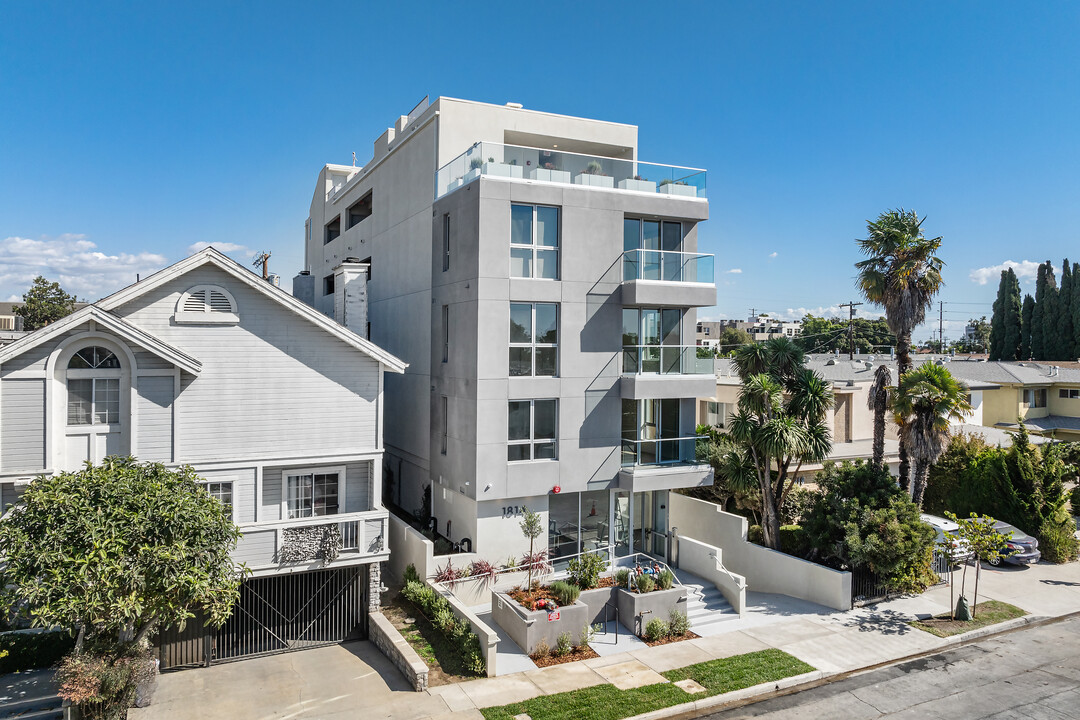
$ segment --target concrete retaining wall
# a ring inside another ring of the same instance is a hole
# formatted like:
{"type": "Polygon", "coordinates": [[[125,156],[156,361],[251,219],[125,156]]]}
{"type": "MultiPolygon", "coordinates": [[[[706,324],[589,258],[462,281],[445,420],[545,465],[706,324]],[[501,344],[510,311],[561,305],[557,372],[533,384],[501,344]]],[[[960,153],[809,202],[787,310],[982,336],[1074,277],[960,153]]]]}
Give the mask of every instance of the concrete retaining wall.
{"type": "Polygon", "coordinates": [[[713,583],[740,616],[745,612],[747,579],[735,573],[728,574],[717,568],[717,560],[723,560],[722,549],[707,544],[686,536],[679,536],[679,566],[683,569],[713,583]]]}
{"type": "Polygon", "coordinates": [[[431,585],[448,601],[455,616],[468,622],[473,633],[477,635],[480,641],[480,647],[485,659],[487,677],[496,677],[496,662],[498,639],[497,633],[485,623],[453,594],[435,585],[431,585]]]}
{"type": "Polygon", "coordinates": [[[475,553],[464,553],[442,556],[434,556],[434,543],[406,522],[391,513],[389,517],[390,569],[392,576],[399,580],[403,577],[404,570],[410,564],[414,565],[420,577],[426,579],[435,575],[437,569],[444,567],[449,562],[456,568],[464,568],[479,556],[475,553]]]}
{"type": "Polygon", "coordinates": [[[714,504],[675,493],[669,495],[669,521],[671,526],[678,528],[680,539],[691,538],[723,550],[723,564],[734,573],[744,576],[750,590],[769,593],[783,594],[817,603],[838,610],[851,609],[851,573],[836,570],[747,542],[747,521],[743,517],[727,513],[714,504]]]}
{"type": "Polygon", "coordinates": [[[380,650],[403,674],[417,692],[421,692],[427,689],[429,668],[415,651],[381,612],[371,612],[369,616],[369,638],[380,650]]]}
{"type": "Polygon", "coordinates": [[[579,600],[573,604],[558,608],[559,620],[549,620],[547,611],[529,611],[509,596],[501,593],[496,593],[493,599],[492,618],[527,654],[532,654],[541,640],[545,640],[551,649],[556,648],[558,636],[564,633],[569,633],[575,645],[579,643],[584,627],[590,624],[590,607],[579,600]]]}
{"type": "Polygon", "coordinates": [[[613,589],[621,624],[639,636],[643,635],[645,626],[651,618],[658,617],[667,621],[670,615],[671,610],[676,609],[686,615],[686,587],[673,587],[668,590],[657,590],[642,594],[619,588],[613,589]]]}

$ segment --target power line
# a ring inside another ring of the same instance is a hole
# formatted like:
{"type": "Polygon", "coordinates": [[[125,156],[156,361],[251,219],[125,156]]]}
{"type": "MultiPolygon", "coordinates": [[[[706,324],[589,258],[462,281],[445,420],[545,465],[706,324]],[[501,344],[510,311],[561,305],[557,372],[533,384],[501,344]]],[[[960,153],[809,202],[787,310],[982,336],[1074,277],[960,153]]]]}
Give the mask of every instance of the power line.
{"type": "Polygon", "coordinates": [[[861,302],[848,301],[850,303],[837,305],[841,308],[848,307],[849,309],[849,322],[848,326],[849,342],[849,360],[854,360],[854,326],[853,324],[856,306],[865,304],[861,302]]]}

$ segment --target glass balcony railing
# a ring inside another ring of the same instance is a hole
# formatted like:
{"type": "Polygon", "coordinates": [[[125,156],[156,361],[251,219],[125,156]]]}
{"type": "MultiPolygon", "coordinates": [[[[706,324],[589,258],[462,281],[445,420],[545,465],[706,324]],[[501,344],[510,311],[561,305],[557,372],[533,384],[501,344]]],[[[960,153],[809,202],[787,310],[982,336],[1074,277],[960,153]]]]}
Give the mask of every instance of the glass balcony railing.
{"type": "Polygon", "coordinates": [[[696,346],[643,345],[643,346],[623,346],[622,374],[626,375],[641,374],[652,374],[671,375],[690,374],[697,375],[714,373],[714,361],[710,349],[696,346]]]}
{"type": "Polygon", "coordinates": [[[623,467],[632,466],[657,466],[681,464],[697,464],[696,457],[696,446],[701,437],[664,438],[643,440],[622,440],[621,463],[623,467]]]}
{"type": "Polygon", "coordinates": [[[706,174],[704,170],[568,152],[486,142],[479,142],[436,172],[435,185],[436,199],[482,175],[543,181],[694,198],[706,198],[706,174]]]}
{"type": "Polygon", "coordinates": [[[634,249],[623,252],[623,281],[642,280],[652,280],[670,282],[691,282],[712,284],[714,280],[714,256],[710,255],[663,250],[634,249]]]}

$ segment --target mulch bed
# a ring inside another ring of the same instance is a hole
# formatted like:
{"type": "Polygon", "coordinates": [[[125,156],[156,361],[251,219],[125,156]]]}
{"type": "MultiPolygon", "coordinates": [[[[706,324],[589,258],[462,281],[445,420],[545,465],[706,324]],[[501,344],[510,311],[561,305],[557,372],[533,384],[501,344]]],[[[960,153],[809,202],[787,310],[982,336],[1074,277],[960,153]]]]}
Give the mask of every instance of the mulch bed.
{"type": "Polygon", "coordinates": [[[579,661],[599,657],[599,656],[590,646],[581,646],[565,656],[559,656],[552,654],[541,657],[534,656],[530,658],[538,667],[546,667],[566,663],[579,661]]]}
{"type": "Polygon", "coordinates": [[[685,635],[679,636],[670,636],[654,641],[645,641],[648,646],[652,647],[688,640],[700,638],[700,636],[695,633],[688,631],[685,635]]]}
{"type": "Polygon", "coordinates": [[[557,599],[547,586],[539,586],[528,592],[520,588],[515,588],[508,593],[510,597],[519,603],[527,609],[532,611],[534,601],[543,600],[551,600],[558,604],[557,599]]]}

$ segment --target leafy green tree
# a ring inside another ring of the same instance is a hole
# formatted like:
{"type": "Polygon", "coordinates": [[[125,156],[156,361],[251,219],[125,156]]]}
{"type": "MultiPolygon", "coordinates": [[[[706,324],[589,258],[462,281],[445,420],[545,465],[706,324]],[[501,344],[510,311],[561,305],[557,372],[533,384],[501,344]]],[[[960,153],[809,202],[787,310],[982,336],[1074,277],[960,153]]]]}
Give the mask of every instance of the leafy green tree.
{"type": "Polygon", "coordinates": [[[1043,331],[1043,359],[1049,360],[1060,359],[1060,339],[1058,331],[1059,316],[1058,309],[1059,292],[1052,263],[1046,260],[1046,270],[1045,275],[1042,319],[1043,331]]]}
{"type": "Polygon", "coordinates": [[[892,381],[890,368],[886,365],[880,365],[876,370],[873,384],[870,386],[867,399],[868,407],[873,414],[873,434],[872,465],[878,468],[882,467],[884,456],[884,446],[886,423],[886,413],[889,403],[890,390],[892,381]]]}
{"type": "MultiPolygon", "coordinates": [[[[988,352],[992,330],[991,325],[984,316],[978,319],[974,318],[970,319],[969,324],[973,331],[974,338],[965,344],[964,351],[976,353],[988,352]]],[[[1019,332],[1020,324],[1019,316],[1016,317],[1016,331],[1019,332]]]]}
{"type": "Polygon", "coordinates": [[[1021,341],[1018,360],[1028,360],[1032,358],[1031,341],[1035,303],[1034,298],[1029,294],[1025,294],[1022,307],[1021,336],[1021,341]]]}
{"type": "MultiPolygon", "coordinates": [[[[941,273],[944,263],[937,255],[942,243],[941,236],[927,240],[921,227],[925,219],[920,219],[915,211],[901,209],[881,213],[877,220],[867,223],[867,237],[857,241],[860,249],[868,258],[855,264],[859,272],[857,283],[862,294],[870,302],[884,307],[889,328],[896,336],[898,380],[911,369],[911,334],[924,320],[933,298],[943,286],[941,273]]],[[[901,487],[909,487],[910,463],[905,443],[901,440],[899,450],[899,473],[901,487]]]]}
{"type": "Polygon", "coordinates": [[[1063,360],[1074,360],[1078,357],[1072,353],[1074,345],[1074,330],[1072,310],[1072,287],[1074,280],[1069,261],[1066,257],[1063,262],[1060,288],[1057,298],[1057,319],[1055,323],[1055,327],[1057,338],[1057,352],[1056,359],[1063,360]]]}
{"type": "Polygon", "coordinates": [[[1017,360],[1022,338],[1022,316],[1019,281],[1012,268],[1007,268],[1002,274],[998,295],[994,302],[990,333],[989,355],[991,360],[1017,360]]]}
{"type": "Polygon", "coordinates": [[[34,279],[31,287],[23,296],[24,304],[15,309],[15,313],[23,318],[23,328],[28,331],[36,330],[60,319],[73,312],[76,301],[76,297],[65,292],[57,282],[50,282],[41,275],[34,279]]]}
{"type": "MultiPolygon", "coordinates": [[[[848,335],[849,319],[839,317],[829,318],[817,317],[807,314],[802,320],[801,334],[795,340],[807,353],[839,351],[847,352],[849,348],[849,339],[848,335]]],[[[857,353],[883,352],[885,349],[896,345],[896,338],[890,331],[884,318],[875,319],[855,318],[853,324],[854,345],[857,353]]]]}
{"type": "Polygon", "coordinates": [[[804,352],[790,339],[782,337],[738,348],[733,363],[742,382],[737,409],[729,424],[729,434],[737,445],[724,455],[722,466],[727,479],[738,487],[756,484],[761,492],[763,544],[779,550],[780,508],[795,482],[802,464],[823,461],[831,449],[831,437],[824,418],[834,402],[831,387],[820,375],[804,366],[804,352]]]}
{"type": "Polygon", "coordinates": [[[992,309],[991,330],[991,339],[988,353],[990,361],[998,361],[1002,359],[1005,333],[1005,299],[1008,293],[1006,270],[1002,270],[998,290],[992,309]]]}
{"type": "Polygon", "coordinates": [[[934,531],[920,519],[919,510],[886,470],[860,461],[854,464],[846,462],[839,466],[828,462],[816,478],[823,492],[803,519],[802,526],[819,562],[843,570],[865,568],[871,571],[891,589],[920,592],[932,581],[928,555],[934,540],[934,531]]]}
{"type": "Polygon", "coordinates": [[[1032,359],[1039,360],[1046,359],[1047,354],[1044,317],[1047,310],[1047,304],[1046,300],[1047,294],[1047,263],[1039,265],[1036,282],[1035,303],[1032,315],[1031,342],[1031,351],[1032,359]]]}
{"type": "Polygon", "coordinates": [[[1073,359],[1080,358],[1080,264],[1074,262],[1071,270],[1072,280],[1070,306],[1070,312],[1072,316],[1072,321],[1073,335],[1068,358],[1073,359]]]}
{"type": "Polygon", "coordinates": [[[709,464],[714,469],[714,481],[712,485],[681,490],[683,494],[717,504],[725,511],[742,511],[738,514],[749,514],[754,525],[759,523],[760,492],[750,469],[739,467],[735,473],[729,473],[730,467],[726,464],[729,454],[738,450],[737,444],[731,437],[717,428],[704,425],[697,425],[696,434],[702,437],[696,444],[696,456],[698,461],[709,464]],[[733,501],[735,508],[730,508],[733,501]]]}
{"type": "Polygon", "coordinates": [[[535,557],[534,550],[534,543],[536,539],[540,537],[543,532],[543,527],[540,515],[526,507],[522,507],[522,519],[520,523],[520,527],[523,533],[529,540],[530,546],[529,555],[530,561],[528,564],[528,588],[532,589],[532,578],[534,562],[531,561],[535,557]]]}
{"type": "Polygon", "coordinates": [[[729,326],[724,329],[719,338],[717,348],[720,353],[727,353],[732,351],[743,345],[749,344],[754,342],[750,334],[744,330],[733,326],[729,326]]]}
{"type": "Polygon", "coordinates": [[[950,420],[962,420],[971,409],[967,385],[955,379],[944,366],[926,363],[901,378],[892,402],[894,417],[904,441],[915,462],[915,474],[912,489],[912,501],[921,508],[930,465],[941,456],[949,439],[950,420]]]}
{"type": "Polygon", "coordinates": [[[968,551],[974,555],[976,572],[974,594],[971,610],[973,619],[977,611],[977,597],[982,561],[985,560],[993,563],[1003,556],[1007,540],[994,529],[994,519],[985,515],[980,517],[972,513],[969,518],[962,518],[950,513],[945,515],[959,525],[958,531],[949,534],[961,543],[968,551]]]}

